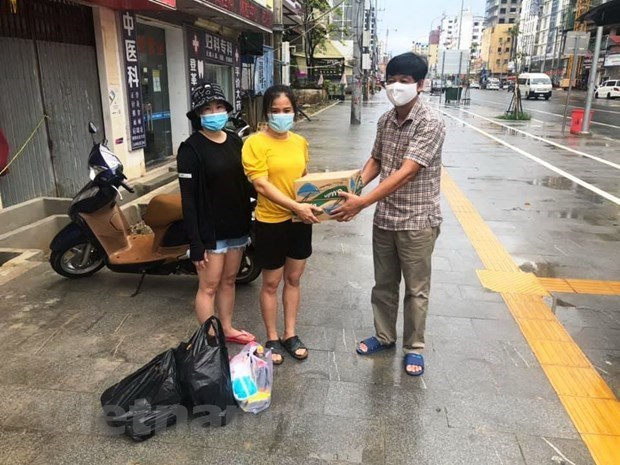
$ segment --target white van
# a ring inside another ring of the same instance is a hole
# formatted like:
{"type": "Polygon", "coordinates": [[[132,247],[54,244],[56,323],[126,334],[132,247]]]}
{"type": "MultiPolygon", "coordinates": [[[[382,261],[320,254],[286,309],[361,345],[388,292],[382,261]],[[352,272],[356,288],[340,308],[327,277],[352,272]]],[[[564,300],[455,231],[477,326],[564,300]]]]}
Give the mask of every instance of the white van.
{"type": "Polygon", "coordinates": [[[524,73],[519,75],[518,81],[521,95],[526,97],[526,99],[544,97],[546,101],[552,96],[552,83],[550,77],[543,73],[524,73]]]}

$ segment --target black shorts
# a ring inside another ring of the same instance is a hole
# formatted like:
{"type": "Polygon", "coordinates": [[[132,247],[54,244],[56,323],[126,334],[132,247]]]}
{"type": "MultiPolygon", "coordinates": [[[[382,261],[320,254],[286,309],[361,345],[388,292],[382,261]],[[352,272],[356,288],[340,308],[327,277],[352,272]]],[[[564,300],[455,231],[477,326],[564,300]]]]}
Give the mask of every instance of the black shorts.
{"type": "Polygon", "coordinates": [[[276,223],[268,223],[256,221],[255,228],[255,239],[256,259],[257,263],[262,269],[273,270],[283,267],[287,258],[302,260],[306,259],[312,255],[312,225],[288,220],[288,221],[276,223]]]}

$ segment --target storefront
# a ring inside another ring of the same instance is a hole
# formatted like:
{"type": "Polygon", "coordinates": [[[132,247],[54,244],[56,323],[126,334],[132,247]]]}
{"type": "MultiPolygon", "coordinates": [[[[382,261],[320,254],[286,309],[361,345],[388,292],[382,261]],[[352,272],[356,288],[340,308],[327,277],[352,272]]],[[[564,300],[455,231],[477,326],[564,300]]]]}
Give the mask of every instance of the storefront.
{"type": "Polygon", "coordinates": [[[186,27],[188,82],[191,90],[204,82],[216,82],[221,86],[227,98],[237,110],[241,110],[241,67],[239,45],[230,39],[204,30],[192,27],[186,27]]]}
{"type": "Polygon", "coordinates": [[[10,147],[9,158],[13,157],[25,141],[29,141],[12,164],[8,173],[0,179],[0,192],[1,204],[6,207],[40,196],[71,197],[82,187],[87,174],[87,158],[92,144],[87,129],[88,122],[92,121],[102,127],[102,105],[96,53],[93,12],[90,7],[68,1],[40,0],[20,1],[0,0],[0,98],[0,125],[10,147]]]}

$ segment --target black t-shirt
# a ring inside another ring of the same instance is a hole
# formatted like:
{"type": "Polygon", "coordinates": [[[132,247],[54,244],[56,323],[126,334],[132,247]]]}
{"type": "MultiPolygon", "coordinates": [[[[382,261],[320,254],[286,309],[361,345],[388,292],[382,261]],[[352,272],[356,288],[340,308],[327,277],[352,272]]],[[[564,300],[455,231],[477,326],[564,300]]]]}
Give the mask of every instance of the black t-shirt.
{"type": "Polygon", "coordinates": [[[239,238],[249,233],[251,217],[250,194],[249,183],[244,173],[241,160],[241,149],[243,142],[236,134],[227,132],[227,139],[222,143],[217,143],[207,139],[201,132],[196,132],[179,147],[177,162],[182,200],[184,220],[190,241],[190,254],[193,261],[201,260],[205,250],[214,249],[217,240],[239,238]]]}

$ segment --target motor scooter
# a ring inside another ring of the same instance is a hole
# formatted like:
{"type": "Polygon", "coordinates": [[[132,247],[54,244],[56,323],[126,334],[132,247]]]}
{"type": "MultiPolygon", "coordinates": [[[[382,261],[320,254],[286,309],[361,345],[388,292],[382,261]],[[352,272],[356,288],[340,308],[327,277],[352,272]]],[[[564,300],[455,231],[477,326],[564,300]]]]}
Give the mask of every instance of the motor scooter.
{"type": "MultiPolygon", "coordinates": [[[[133,234],[118,202],[121,187],[132,193],[134,189],[127,183],[120,160],[107,147],[105,141],[97,143],[94,138],[97,130],[93,123],[89,123],[89,131],[93,140],[93,144],[88,161],[90,180],[74,197],[69,208],[70,223],[55,236],[50,245],[50,264],[57,273],[68,278],[84,278],[92,275],[105,266],[114,272],[142,274],[142,278],[134,295],[138,293],[144,277],[148,274],[160,275],[177,274],[196,274],[196,269],[189,257],[189,240],[184,226],[180,193],[157,195],[148,204],[142,220],[152,229],[153,234],[133,234]]],[[[245,250],[236,282],[242,284],[250,283],[258,277],[261,271],[254,259],[253,232],[250,233],[251,242],[245,250]]]]}

